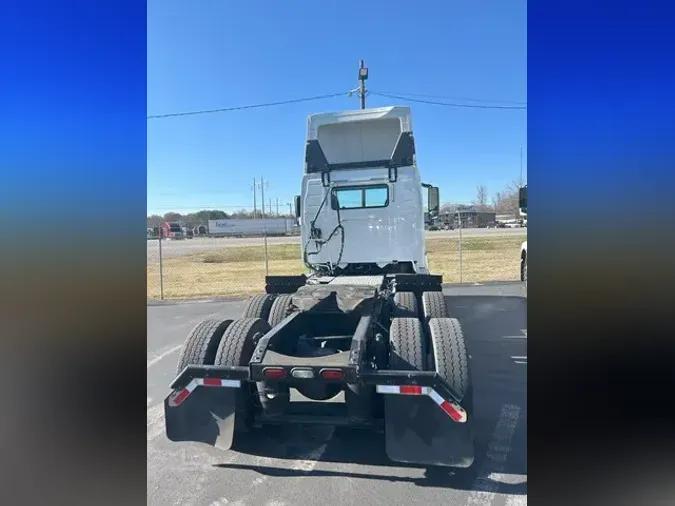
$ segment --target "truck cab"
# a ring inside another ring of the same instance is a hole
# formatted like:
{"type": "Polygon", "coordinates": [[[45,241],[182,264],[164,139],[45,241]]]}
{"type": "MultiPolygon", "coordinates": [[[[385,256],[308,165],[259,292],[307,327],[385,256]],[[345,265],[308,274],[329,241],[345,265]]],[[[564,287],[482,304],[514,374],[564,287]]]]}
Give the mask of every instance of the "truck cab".
{"type": "Polygon", "coordinates": [[[385,107],[335,113],[316,114],[309,117],[301,195],[296,197],[296,216],[300,224],[302,255],[305,265],[313,272],[330,271],[335,274],[429,273],[425,249],[425,213],[432,219],[439,213],[439,188],[422,183],[416,161],[410,107],[385,107]],[[428,213],[424,208],[423,187],[427,189],[428,213]]]}
{"type": "Polygon", "coordinates": [[[163,237],[173,239],[184,239],[185,235],[184,234],[183,229],[179,223],[175,222],[164,222],[162,226],[163,237]]]}

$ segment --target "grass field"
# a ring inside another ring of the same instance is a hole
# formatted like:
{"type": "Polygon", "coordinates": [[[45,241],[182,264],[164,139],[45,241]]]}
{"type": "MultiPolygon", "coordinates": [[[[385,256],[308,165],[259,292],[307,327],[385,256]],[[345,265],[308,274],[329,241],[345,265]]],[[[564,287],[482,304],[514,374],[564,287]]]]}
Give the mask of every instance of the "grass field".
{"type": "MultiPolygon", "coordinates": [[[[252,294],[264,292],[264,280],[265,274],[264,251],[261,246],[229,247],[197,254],[165,259],[163,263],[164,299],[192,299],[218,297],[244,297],[252,294]]],[[[524,236],[489,237],[468,237],[463,239],[461,251],[461,282],[509,281],[519,279],[519,252],[524,236]]],[[[435,238],[427,240],[428,263],[433,274],[442,274],[446,283],[460,283],[460,253],[457,239],[435,238]]],[[[298,243],[268,246],[269,275],[292,275],[304,272],[298,243]]],[[[159,263],[147,263],[147,292],[149,300],[160,299],[159,263]]]]}

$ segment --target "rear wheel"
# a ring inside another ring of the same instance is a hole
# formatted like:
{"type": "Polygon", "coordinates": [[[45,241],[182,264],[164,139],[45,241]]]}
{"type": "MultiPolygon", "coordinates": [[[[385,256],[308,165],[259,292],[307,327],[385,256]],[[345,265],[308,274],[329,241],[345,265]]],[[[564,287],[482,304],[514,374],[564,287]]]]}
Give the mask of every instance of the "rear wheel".
{"type": "Polygon", "coordinates": [[[425,358],[426,355],[425,350],[422,323],[416,318],[394,318],[391,323],[390,329],[389,340],[390,347],[389,354],[389,370],[424,370],[425,358]]]}
{"type": "Polygon", "coordinates": [[[470,414],[473,410],[473,390],[470,377],[469,360],[465,341],[459,321],[453,318],[432,318],[429,323],[430,336],[436,372],[440,375],[458,396],[462,406],[470,414]]]}
{"type": "Polygon", "coordinates": [[[292,295],[285,294],[277,296],[272,305],[269,315],[268,322],[272,328],[282,322],[289,314],[292,302],[292,295]]]}
{"type": "Polygon", "coordinates": [[[395,318],[417,318],[419,313],[417,298],[413,292],[398,292],[394,294],[394,306],[392,310],[392,316],[395,318]]]}
{"type": "Polygon", "coordinates": [[[423,292],[422,297],[423,309],[424,317],[427,322],[432,318],[447,318],[449,315],[446,305],[445,298],[442,291],[435,291],[431,292],[423,292]]]}
{"type": "Polygon", "coordinates": [[[219,345],[224,333],[234,320],[229,319],[225,320],[209,319],[201,322],[193,328],[185,342],[182,349],[178,360],[177,371],[177,376],[187,365],[213,365],[215,360],[219,345]]]}
{"type": "MultiPolygon", "coordinates": [[[[230,366],[244,366],[248,365],[258,339],[270,330],[269,323],[264,320],[255,318],[242,318],[232,322],[223,335],[213,365],[230,366]]],[[[253,387],[250,383],[246,383],[238,389],[235,422],[235,434],[249,431],[253,420],[252,391],[253,387]]]]}
{"type": "Polygon", "coordinates": [[[274,294],[259,294],[261,295],[256,295],[248,299],[244,308],[242,318],[258,318],[267,321],[269,317],[271,308],[275,299],[274,294]]]}

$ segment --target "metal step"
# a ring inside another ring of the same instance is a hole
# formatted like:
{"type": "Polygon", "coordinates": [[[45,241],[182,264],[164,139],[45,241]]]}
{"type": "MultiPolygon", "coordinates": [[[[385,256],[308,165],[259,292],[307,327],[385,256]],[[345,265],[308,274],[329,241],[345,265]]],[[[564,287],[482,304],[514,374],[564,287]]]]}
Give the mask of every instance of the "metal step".
{"type": "Polygon", "coordinates": [[[381,286],[384,280],[384,275],[372,275],[368,276],[339,276],[332,279],[328,284],[333,285],[345,285],[368,286],[381,286]]]}

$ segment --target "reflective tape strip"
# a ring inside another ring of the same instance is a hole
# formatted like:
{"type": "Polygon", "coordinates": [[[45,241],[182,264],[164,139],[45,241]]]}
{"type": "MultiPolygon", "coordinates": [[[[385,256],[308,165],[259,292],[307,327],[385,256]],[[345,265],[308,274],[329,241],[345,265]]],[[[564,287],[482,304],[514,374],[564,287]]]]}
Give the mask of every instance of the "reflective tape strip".
{"type": "Polygon", "coordinates": [[[442,402],[446,401],[435,391],[436,390],[430,389],[431,391],[429,395],[434,402],[440,406],[442,402]]]}
{"type": "Polygon", "coordinates": [[[394,386],[388,385],[376,385],[376,392],[381,394],[414,395],[425,395],[429,397],[454,421],[460,423],[466,422],[467,418],[467,413],[461,406],[456,403],[448,401],[441,396],[431,387],[421,387],[413,385],[394,386]]]}
{"type": "Polygon", "coordinates": [[[386,394],[399,394],[400,392],[400,387],[398,386],[382,385],[376,385],[376,391],[377,393],[386,394]]]}
{"type": "Polygon", "coordinates": [[[197,378],[192,381],[197,381],[197,386],[211,386],[232,388],[236,388],[241,386],[241,382],[238,380],[232,380],[213,378],[197,378]]]}
{"type": "Polygon", "coordinates": [[[428,391],[431,390],[430,387],[422,387],[414,385],[393,386],[389,385],[376,385],[376,389],[377,393],[388,394],[411,395],[428,395],[428,391]]]}
{"type": "Polygon", "coordinates": [[[182,389],[172,393],[169,399],[169,405],[175,407],[179,405],[199,386],[237,388],[241,386],[241,382],[238,380],[232,380],[213,378],[193,378],[187,386],[182,389]]]}
{"type": "Polygon", "coordinates": [[[467,419],[467,413],[462,407],[457,404],[453,402],[448,401],[443,398],[434,390],[430,389],[429,397],[455,421],[459,423],[464,423],[467,419]]]}

